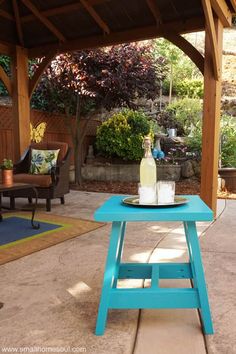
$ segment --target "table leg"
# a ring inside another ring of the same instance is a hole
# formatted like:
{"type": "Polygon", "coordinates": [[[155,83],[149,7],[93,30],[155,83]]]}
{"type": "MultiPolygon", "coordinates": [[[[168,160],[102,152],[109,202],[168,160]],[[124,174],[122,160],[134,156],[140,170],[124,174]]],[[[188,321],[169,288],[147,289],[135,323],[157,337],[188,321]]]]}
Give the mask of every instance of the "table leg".
{"type": "MultiPolygon", "coordinates": [[[[186,237],[186,241],[188,249],[190,263],[192,266],[193,261],[192,260],[192,255],[191,246],[189,242],[189,237],[187,237],[188,229],[188,227],[187,222],[183,222],[184,226],[184,229],[186,237]]],[[[192,270],[193,272],[193,269],[192,270]]]]}
{"type": "Polygon", "coordinates": [[[203,268],[199,243],[195,222],[191,221],[184,223],[186,238],[190,255],[190,259],[192,270],[194,283],[194,287],[198,290],[200,305],[200,310],[202,322],[204,329],[205,334],[212,334],[214,333],[209,303],[203,268]]]}
{"type": "Polygon", "coordinates": [[[31,224],[33,229],[38,229],[40,228],[40,224],[39,223],[35,224],[34,221],[35,212],[37,207],[38,196],[38,192],[36,188],[34,187],[32,187],[33,192],[34,190],[35,196],[35,201],[33,205],[32,203],[32,211],[31,224]]]}
{"type": "MultiPolygon", "coordinates": [[[[186,241],[188,249],[190,267],[191,267],[192,274],[194,274],[194,270],[195,271],[193,267],[192,251],[190,242],[189,241],[189,234],[187,238],[188,231],[188,227],[187,222],[183,222],[184,226],[185,233],[186,237],[186,241]]],[[[193,287],[197,288],[197,286],[195,286],[195,281],[193,277],[191,281],[193,286],[193,287]]]]}
{"type": "Polygon", "coordinates": [[[113,288],[115,288],[117,287],[118,275],[119,271],[119,267],[122,255],[124,243],[124,238],[126,227],[126,222],[122,222],[121,230],[121,234],[120,241],[118,247],[118,252],[116,262],[116,266],[115,275],[113,283],[113,288]]]}
{"type": "Polygon", "coordinates": [[[97,319],[95,334],[98,335],[103,335],[105,328],[107,319],[109,299],[110,295],[110,291],[112,288],[115,277],[117,270],[117,265],[119,262],[121,256],[123,240],[124,236],[125,226],[122,225],[122,222],[113,222],[112,227],[109,246],[106,263],[104,274],[104,278],[100,302],[97,319]]]}

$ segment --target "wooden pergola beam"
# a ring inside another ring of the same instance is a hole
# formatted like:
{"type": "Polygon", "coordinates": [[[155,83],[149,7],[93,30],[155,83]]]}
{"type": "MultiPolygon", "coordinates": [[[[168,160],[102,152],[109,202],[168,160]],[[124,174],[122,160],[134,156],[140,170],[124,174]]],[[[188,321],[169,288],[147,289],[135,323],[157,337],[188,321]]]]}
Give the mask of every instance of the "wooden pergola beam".
{"type": "Polygon", "coordinates": [[[236,14],[236,0],[230,0],[232,6],[236,14]]]}
{"type": "Polygon", "coordinates": [[[10,43],[0,42],[0,54],[11,56],[12,52],[13,52],[14,46],[11,44],[10,43]]]}
{"type": "Polygon", "coordinates": [[[161,14],[159,9],[157,5],[155,0],[146,0],[146,2],[151,12],[155,19],[157,24],[159,24],[161,21],[161,14]]]}
{"type": "Polygon", "coordinates": [[[30,80],[29,83],[29,98],[31,99],[33,93],[41,77],[41,76],[48,66],[54,57],[55,55],[55,53],[51,52],[44,58],[43,59],[33,76],[30,80]]]}
{"type": "Polygon", "coordinates": [[[210,0],[213,9],[216,14],[221,21],[225,28],[226,27],[231,27],[232,23],[232,14],[224,0],[210,0]]]}
{"type": "MultiPolygon", "coordinates": [[[[46,17],[55,16],[53,15],[58,15],[66,13],[75,11],[80,10],[84,7],[83,6],[81,3],[77,2],[58,7],[52,8],[47,10],[41,11],[41,14],[46,17]]],[[[22,23],[24,23],[32,21],[35,19],[35,16],[31,14],[22,17],[22,23]]],[[[89,0],[89,4],[92,6],[104,3],[104,2],[108,2],[111,0],[89,0]]]]}
{"type": "Polygon", "coordinates": [[[13,9],[15,17],[17,32],[19,40],[20,43],[22,47],[24,47],[24,43],[23,34],[20,18],[19,12],[18,5],[16,0],[12,0],[13,9]]]}
{"type": "Polygon", "coordinates": [[[2,67],[1,65],[0,68],[0,79],[3,83],[7,90],[10,96],[12,95],[12,87],[10,78],[8,76],[2,67]]]}
{"type": "Polygon", "coordinates": [[[18,46],[16,46],[12,58],[12,106],[13,116],[14,138],[14,146],[15,156],[14,160],[17,161],[26,149],[30,142],[30,104],[28,90],[29,90],[28,67],[28,54],[26,49],[18,46]]]}
{"type": "Polygon", "coordinates": [[[220,68],[219,61],[216,34],[215,30],[214,21],[211,5],[210,0],[202,0],[202,2],[206,23],[206,25],[208,30],[209,38],[211,45],[211,49],[212,49],[211,53],[213,64],[213,70],[214,74],[216,81],[217,79],[218,81],[220,68]]]}
{"type": "Polygon", "coordinates": [[[105,33],[109,34],[110,32],[110,30],[106,23],[103,20],[90,4],[85,0],[80,0],[80,1],[83,6],[98,25],[105,33]]]}
{"type": "Polygon", "coordinates": [[[204,25],[204,18],[198,17],[190,20],[173,22],[170,24],[161,24],[157,27],[156,25],[147,27],[138,28],[126,31],[114,32],[110,33],[105,36],[101,35],[85,38],[81,38],[68,41],[59,45],[56,43],[33,48],[29,49],[29,58],[40,57],[45,56],[49,50],[53,50],[59,53],[83,49],[101,47],[113,45],[131,41],[138,41],[146,39],[150,39],[164,36],[167,32],[174,33],[187,33],[201,30],[204,25]]]}
{"type": "Polygon", "coordinates": [[[217,201],[218,173],[219,143],[220,121],[221,84],[221,65],[222,57],[223,35],[223,26],[220,20],[217,18],[214,25],[216,29],[216,34],[219,53],[220,67],[220,75],[218,81],[214,76],[212,70],[212,62],[211,57],[212,49],[210,37],[209,28],[206,29],[205,44],[205,56],[204,79],[204,93],[203,116],[202,141],[202,150],[201,173],[201,197],[212,210],[216,213],[217,201]]]}
{"type": "Polygon", "coordinates": [[[35,16],[37,18],[56,36],[59,40],[63,42],[66,40],[64,36],[44,15],[43,16],[40,12],[34,5],[30,0],[21,0],[23,3],[35,16]]]}
{"type": "Polygon", "coordinates": [[[181,35],[171,34],[168,34],[164,35],[165,38],[174,44],[184,52],[195,64],[203,75],[204,75],[204,58],[200,52],[188,41],[183,37],[181,35]]]}
{"type": "Polygon", "coordinates": [[[1,9],[0,10],[0,17],[3,17],[9,20],[14,21],[15,20],[13,16],[6,11],[1,9]]]}

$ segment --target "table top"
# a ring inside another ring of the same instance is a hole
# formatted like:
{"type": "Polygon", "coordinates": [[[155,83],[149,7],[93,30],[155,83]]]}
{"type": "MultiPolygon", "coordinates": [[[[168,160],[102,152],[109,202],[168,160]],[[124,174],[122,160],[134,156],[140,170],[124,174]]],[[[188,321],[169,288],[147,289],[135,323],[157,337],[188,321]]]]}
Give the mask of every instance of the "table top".
{"type": "Polygon", "coordinates": [[[14,183],[10,185],[0,184],[0,192],[4,192],[14,190],[27,189],[35,187],[35,185],[27,183],[14,183]]]}
{"type": "Polygon", "coordinates": [[[122,203],[122,200],[128,196],[114,196],[110,198],[100,207],[95,211],[94,217],[96,221],[209,221],[213,220],[213,211],[203,202],[199,196],[195,195],[184,195],[183,197],[188,199],[188,203],[182,205],[167,207],[144,207],[128,205],[122,203]]]}

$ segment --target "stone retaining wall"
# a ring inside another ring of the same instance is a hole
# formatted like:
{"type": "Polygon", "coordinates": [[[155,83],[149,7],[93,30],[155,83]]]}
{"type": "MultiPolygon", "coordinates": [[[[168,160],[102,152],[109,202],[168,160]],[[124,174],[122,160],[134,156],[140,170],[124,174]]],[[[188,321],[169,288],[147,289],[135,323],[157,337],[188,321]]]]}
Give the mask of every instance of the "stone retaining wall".
{"type": "MultiPolygon", "coordinates": [[[[82,176],[84,180],[91,181],[108,181],[135,182],[139,182],[139,164],[101,164],[87,164],[82,167],[82,176]]],[[[199,163],[193,160],[188,160],[183,162],[181,166],[174,165],[173,172],[170,165],[163,165],[165,171],[160,171],[161,166],[157,166],[157,179],[161,179],[178,180],[184,178],[189,178],[194,176],[199,177],[200,175],[200,168],[199,163]],[[168,178],[162,177],[167,176],[168,178]],[[168,170],[166,173],[166,168],[168,170]],[[176,174],[176,170],[178,170],[176,174]]],[[[70,178],[73,182],[73,171],[72,169],[70,178]]]]}
{"type": "Polygon", "coordinates": [[[138,182],[139,180],[139,164],[135,164],[129,165],[130,164],[99,165],[90,165],[88,164],[82,167],[82,176],[84,180],[91,181],[95,180],[98,181],[109,181],[134,182],[138,182]]]}

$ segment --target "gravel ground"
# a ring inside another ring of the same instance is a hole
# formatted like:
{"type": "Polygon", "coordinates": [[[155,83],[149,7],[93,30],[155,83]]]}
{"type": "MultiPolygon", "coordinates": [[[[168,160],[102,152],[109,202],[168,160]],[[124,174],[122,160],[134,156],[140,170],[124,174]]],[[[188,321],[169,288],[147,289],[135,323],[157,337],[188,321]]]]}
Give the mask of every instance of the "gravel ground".
{"type": "MultiPolygon", "coordinates": [[[[83,182],[82,186],[78,186],[71,184],[71,189],[92,192],[110,193],[115,194],[120,194],[137,195],[137,183],[133,182],[113,182],[91,181],[91,182],[87,181],[83,182]]],[[[189,179],[176,182],[176,194],[200,194],[200,182],[196,179],[189,179]]],[[[218,198],[223,199],[236,199],[236,193],[230,193],[225,191],[219,192],[218,190],[218,198]]]]}
{"type": "MultiPolygon", "coordinates": [[[[86,181],[80,186],[71,185],[71,189],[87,191],[92,192],[100,192],[116,194],[128,194],[133,195],[137,194],[137,183],[133,182],[112,182],[92,181],[90,182],[86,181]]],[[[176,182],[176,194],[200,194],[200,184],[198,180],[186,180],[182,181],[176,182]]]]}

